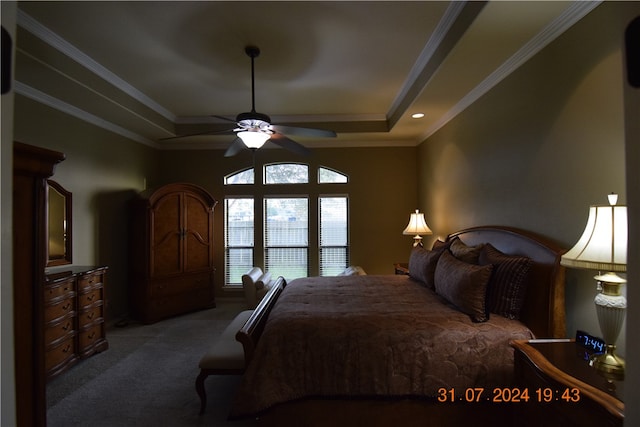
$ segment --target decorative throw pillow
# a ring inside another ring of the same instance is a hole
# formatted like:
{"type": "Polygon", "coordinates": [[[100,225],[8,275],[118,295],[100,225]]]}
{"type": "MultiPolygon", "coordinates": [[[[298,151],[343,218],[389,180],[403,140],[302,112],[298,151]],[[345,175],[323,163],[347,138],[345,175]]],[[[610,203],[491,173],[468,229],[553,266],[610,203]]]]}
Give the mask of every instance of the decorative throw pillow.
{"type": "Polygon", "coordinates": [[[462,261],[473,264],[478,264],[478,259],[483,246],[483,243],[475,246],[468,246],[458,238],[454,238],[451,243],[450,248],[449,248],[454,257],[462,261]]]}
{"type": "Polygon", "coordinates": [[[349,266],[344,270],[337,275],[338,276],[347,276],[362,275],[366,275],[366,273],[362,267],[358,266],[349,266]]]}
{"type": "Polygon", "coordinates": [[[441,250],[448,249],[450,246],[452,241],[451,240],[443,241],[439,239],[436,239],[433,244],[432,249],[433,250],[441,250]]]}
{"type": "Polygon", "coordinates": [[[436,292],[458,308],[462,312],[468,314],[473,322],[483,322],[488,320],[488,313],[486,309],[486,291],[493,267],[491,264],[482,266],[466,263],[455,258],[449,251],[445,251],[440,257],[435,272],[435,288],[436,292]]]}
{"type": "Polygon", "coordinates": [[[258,290],[262,289],[270,282],[271,278],[271,273],[269,272],[264,272],[255,283],[255,288],[258,290]]]}
{"type": "Polygon", "coordinates": [[[440,250],[430,251],[422,247],[418,246],[413,248],[410,256],[408,268],[410,277],[422,282],[431,289],[434,289],[434,276],[437,263],[439,258],[444,251],[445,250],[440,250]]]}
{"type": "Polygon", "coordinates": [[[490,312],[499,314],[510,319],[519,319],[526,293],[527,277],[532,265],[532,260],[527,257],[506,255],[494,247],[490,244],[486,244],[481,253],[479,259],[479,265],[486,265],[490,264],[494,266],[492,276],[490,280],[487,295],[487,305],[490,312]]]}

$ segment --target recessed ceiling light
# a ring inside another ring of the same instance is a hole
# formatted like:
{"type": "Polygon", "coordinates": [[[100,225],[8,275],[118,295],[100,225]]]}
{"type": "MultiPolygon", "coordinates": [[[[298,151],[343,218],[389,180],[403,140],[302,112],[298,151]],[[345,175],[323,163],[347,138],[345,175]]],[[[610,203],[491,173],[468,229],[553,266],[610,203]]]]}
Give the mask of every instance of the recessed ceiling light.
{"type": "Polygon", "coordinates": [[[423,118],[426,115],[423,113],[413,113],[411,117],[415,119],[423,118]]]}

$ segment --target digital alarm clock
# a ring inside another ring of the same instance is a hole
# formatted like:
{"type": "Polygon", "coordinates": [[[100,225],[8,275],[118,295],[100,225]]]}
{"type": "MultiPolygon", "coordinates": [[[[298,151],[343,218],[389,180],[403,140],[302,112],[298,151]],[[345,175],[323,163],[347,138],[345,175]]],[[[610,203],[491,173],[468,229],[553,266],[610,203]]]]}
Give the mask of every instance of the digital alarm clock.
{"type": "Polygon", "coordinates": [[[591,351],[598,353],[604,353],[606,349],[606,345],[603,339],[593,336],[581,330],[576,330],[576,342],[585,348],[591,351]]]}

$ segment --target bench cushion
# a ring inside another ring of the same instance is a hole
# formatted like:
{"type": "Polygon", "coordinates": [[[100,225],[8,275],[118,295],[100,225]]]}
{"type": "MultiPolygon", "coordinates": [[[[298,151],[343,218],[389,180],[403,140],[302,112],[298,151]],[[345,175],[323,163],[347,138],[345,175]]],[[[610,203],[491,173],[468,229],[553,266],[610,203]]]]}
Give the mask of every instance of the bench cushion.
{"type": "Polygon", "coordinates": [[[242,328],[253,312],[253,310],[246,310],[239,313],[227,327],[216,341],[201,359],[199,365],[200,369],[225,370],[233,370],[244,369],[245,365],[244,352],[243,345],[235,339],[236,333],[242,328]]]}

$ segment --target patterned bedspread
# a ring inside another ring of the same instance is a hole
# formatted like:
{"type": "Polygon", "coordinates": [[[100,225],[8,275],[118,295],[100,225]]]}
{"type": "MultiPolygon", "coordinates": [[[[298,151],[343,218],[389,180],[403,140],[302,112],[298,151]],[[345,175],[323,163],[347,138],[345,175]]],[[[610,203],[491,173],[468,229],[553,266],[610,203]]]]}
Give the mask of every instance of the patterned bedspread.
{"type": "Polygon", "coordinates": [[[508,344],[511,339],[533,339],[533,335],[522,323],[493,314],[486,323],[473,323],[467,316],[446,303],[432,291],[406,276],[394,275],[369,275],[364,276],[314,277],[294,280],[287,285],[270,314],[253,359],[244,376],[231,413],[232,418],[256,414],[277,404],[305,397],[353,398],[358,397],[433,397],[441,386],[462,391],[466,387],[505,387],[511,385],[513,365],[513,350],[508,344]]]}

